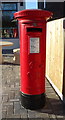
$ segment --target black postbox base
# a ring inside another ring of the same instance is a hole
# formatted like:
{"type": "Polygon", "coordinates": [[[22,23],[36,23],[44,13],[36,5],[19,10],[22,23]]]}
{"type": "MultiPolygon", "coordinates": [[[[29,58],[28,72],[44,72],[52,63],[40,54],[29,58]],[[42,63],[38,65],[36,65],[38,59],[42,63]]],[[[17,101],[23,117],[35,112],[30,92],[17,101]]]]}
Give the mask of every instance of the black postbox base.
{"type": "Polygon", "coordinates": [[[22,106],[26,108],[27,109],[35,110],[36,109],[41,109],[45,104],[46,98],[45,97],[45,93],[38,95],[28,95],[21,92],[20,91],[21,97],[21,102],[22,106]]]}

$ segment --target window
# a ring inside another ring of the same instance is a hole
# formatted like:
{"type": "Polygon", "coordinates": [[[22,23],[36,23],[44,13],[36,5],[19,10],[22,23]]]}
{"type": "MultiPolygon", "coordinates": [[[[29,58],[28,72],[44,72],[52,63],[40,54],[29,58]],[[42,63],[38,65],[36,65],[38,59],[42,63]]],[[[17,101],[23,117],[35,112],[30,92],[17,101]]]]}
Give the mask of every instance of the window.
{"type": "Polygon", "coordinates": [[[1,8],[0,13],[2,10],[2,28],[0,28],[0,38],[14,38],[18,37],[18,29],[17,22],[13,20],[14,16],[13,15],[17,10],[17,3],[12,2],[14,3],[8,2],[10,3],[3,3],[1,4],[1,8]]]}

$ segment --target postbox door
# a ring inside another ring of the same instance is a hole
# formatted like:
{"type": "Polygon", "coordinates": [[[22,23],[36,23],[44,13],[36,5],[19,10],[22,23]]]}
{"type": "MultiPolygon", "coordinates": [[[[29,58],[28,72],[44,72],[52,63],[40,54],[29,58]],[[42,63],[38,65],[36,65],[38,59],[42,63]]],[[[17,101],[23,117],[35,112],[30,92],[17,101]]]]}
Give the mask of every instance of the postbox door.
{"type": "Polygon", "coordinates": [[[29,42],[28,47],[28,58],[29,68],[29,72],[28,77],[30,78],[28,78],[31,82],[30,81],[29,86],[32,86],[32,90],[30,87],[31,90],[28,91],[31,91],[31,95],[33,93],[34,95],[36,91],[36,95],[38,93],[39,94],[45,92],[45,54],[43,44],[45,43],[42,43],[42,39],[41,35],[36,35],[38,36],[34,35],[33,36],[29,36],[28,40],[29,40],[28,44],[29,42]]]}

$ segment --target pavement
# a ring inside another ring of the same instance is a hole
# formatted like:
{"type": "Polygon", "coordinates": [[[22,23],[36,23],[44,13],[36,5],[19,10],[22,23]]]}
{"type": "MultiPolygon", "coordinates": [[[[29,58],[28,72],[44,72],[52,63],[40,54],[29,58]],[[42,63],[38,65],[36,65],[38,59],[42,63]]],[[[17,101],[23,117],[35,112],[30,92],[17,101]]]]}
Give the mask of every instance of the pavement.
{"type": "Polygon", "coordinates": [[[22,107],[20,97],[19,91],[20,85],[20,66],[18,65],[13,64],[13,55],[8,55],[6,56],[5,57],[5,63],[1,65],[0,64],[0,68],[2,65],[2,120],[19,120],[23,119],[24,120],[24,119],[29,120],[37,120],[35,119],[42,120],[65,120],[65,106],[56,93],[46,78],[46,103],[44,107],[42,109],[34,110],[24,109],[26,108],[22,107]]]}

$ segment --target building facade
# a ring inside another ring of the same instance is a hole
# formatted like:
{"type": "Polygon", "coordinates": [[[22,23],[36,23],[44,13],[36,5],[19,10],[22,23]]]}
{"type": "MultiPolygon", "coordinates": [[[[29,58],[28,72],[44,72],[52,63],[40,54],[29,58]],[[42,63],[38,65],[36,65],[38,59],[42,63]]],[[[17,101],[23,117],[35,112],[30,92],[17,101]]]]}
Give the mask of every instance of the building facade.
{"type": "Polygon", "coordinates": [[[57,19],[65,17],[65,2],[46,2],[47,1],[45,0],[45,2],[39,2],[41,1],[39,0],[38,1],[38,8],[40,9],[44,9],[52,12],[53,14],[53,18],[51,19],[57,19]]]}
{"type": "Polygon", "coordinates": [[[18,23],[17,22],[19,21],[15,21],[14,18],[13,14],[18,11],[20,11],[24,9],[25,9],[25,2],[22,1],[24,0],[9,0],[11,1],[7,0],[1,0],[0,5],[0,40],[5,41],[13,42],[14,43],[13,46],[5,47],[3,47],[3,51],[5,49],[9,50],[7,49],[11,50],[12,49],[13,50],[15,48],[19,48],[20,47],[19,36],[19,30],[18,23]]]}

